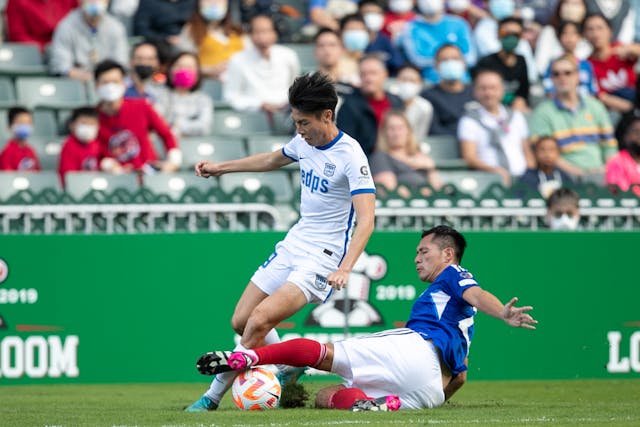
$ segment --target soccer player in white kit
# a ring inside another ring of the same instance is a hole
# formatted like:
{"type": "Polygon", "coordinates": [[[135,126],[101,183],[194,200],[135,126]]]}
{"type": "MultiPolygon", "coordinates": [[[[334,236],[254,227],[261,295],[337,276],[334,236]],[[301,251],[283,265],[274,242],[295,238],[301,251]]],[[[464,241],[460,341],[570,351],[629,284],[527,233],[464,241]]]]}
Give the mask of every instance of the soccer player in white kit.
{"type": "MultiPolygon", "coordinates": [[[[335,110],[338,100],[333,84],[324,74],[317,73],[298,77],[289,89],[289,99],[297,135],[280,150],[220,163],[200,162],[195,166],[196,175],[207,178],[233,172],[258,172],[275,170],[296,161],[300,165],[301,186],[300,219],[277,245],[274,252],[255,272],[237,304],[231,321],[233,329],[242,336],[237,349],[241,350],[279,342],[279,338],[274,328],[278,323],[296,313],[308,303],[319,303],[325,301],[334,289],[339,290],[346,285],[351,270],[365,247],[374,227],[375,213],[375,188],[366,157],[358,142],[338,129],[335,123],[335,110]]],[[[215,410],[237,373],[227,372],[216,376],[207,392],[198,400],[185,409],[190,412],[215,410]]]]}
{"type": "Polygon", "coordinates": [[[344,384],[327,387],[318,393],[315,405],[326,408],[387,411],[391,410],[432,408],[440,405],[461,387],[466,379],[466,360],[474,329],[474,316],[478,310],[502,320],[510,326],[534,329],[537,322],[527,313],[532,307],[515,307],[516,297],[503,305],[493,294],[480,288],[472,274],[459,266],[467,243],[460,233],[448,226],[438,226],[424,232],[416,251],[415,263],[419,278],[432,284],[415,300],[406,328],[394,329],[326,344],[303,338],[249,350],[230,352],[220,351],[207,353],[198,360],[197,366],[200,373],[207,374],[245,369],[259,364],[285,363],[292,366],[311,366],[338,374],[346,380],[344,384]]]}

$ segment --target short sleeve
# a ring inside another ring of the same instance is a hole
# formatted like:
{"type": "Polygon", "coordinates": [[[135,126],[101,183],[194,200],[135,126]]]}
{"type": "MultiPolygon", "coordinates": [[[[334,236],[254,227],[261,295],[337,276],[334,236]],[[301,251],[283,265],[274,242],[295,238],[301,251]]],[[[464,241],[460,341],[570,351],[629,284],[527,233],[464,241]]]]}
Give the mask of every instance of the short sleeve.
{"type": "Polygon", "coordinates": [[[352,196],[357,194],[366,193],[375,193],[375,186],[368,161],[364,153],[358,146],[357,149],[353,149],[350,156],[345,165],[345,173],[349,183],[350,192],[352,196]]]}
{"type": "Polygon", "coordinates": [[[464,292],[471,287],[475,286],[479,286],[472,273],[461,267],[456,265],[451,265],[444,274],[448,275],[445,277],[446,289],[447,293],[461,299],[464,292]]]}
{"type": "Polygon", "coordinates": [[[281,150],[282,154],[293,161],[298,162],[299,160],[300,141],[301,139],[298,135],[289,141],[281,150]]]}

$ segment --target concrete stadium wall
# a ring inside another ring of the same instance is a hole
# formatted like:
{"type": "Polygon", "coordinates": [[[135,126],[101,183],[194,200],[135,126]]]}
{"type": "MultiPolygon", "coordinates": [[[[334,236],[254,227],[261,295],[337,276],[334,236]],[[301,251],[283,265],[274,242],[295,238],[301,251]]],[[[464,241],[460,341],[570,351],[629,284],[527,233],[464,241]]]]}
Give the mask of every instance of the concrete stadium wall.
{"type": "MultiPolygon", "coordinates": [[[[0,236],[0,345],[0,384],[204,381],[195,369],[195,360],[203,351],[233,348],[234,335],[228,325],[235,303],[255,268],[268,257],[282,233],[205,233],[196,235],[0,236]]],[[[518,295],[521,304],[535,306],[534,316],[541,322],[536,331],[511,328],[481,313],[476,318],[475,337],[471,347],[469,379],[640,378],[640,284],[635,271],[640,233],[531,233],[467,233],[469,247],[463,262],[483,286],[504,301],[518,295]]],[[[368,258],[353,276],[350,319],[359,326],[350,330],[359,333],[401,326],[406,320],[413,300],[426,286],[417,279],[413,261],[419,234],[375,232],[367,248],[368,258]]],[[[342,338],[343,311],[339,303],[307,307],[280,327],[282,337],[305,336],[326,340],[342,338]]]]}

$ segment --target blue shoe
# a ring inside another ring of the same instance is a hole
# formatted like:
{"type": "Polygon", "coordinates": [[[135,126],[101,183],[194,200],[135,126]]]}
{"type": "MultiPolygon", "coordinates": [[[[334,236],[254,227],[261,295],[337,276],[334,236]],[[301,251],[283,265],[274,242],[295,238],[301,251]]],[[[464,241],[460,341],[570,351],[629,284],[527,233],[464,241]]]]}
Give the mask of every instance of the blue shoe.
{"type": "Polygon", "coordinates": [[[206,396],[204,395],[189,406],[185,408],[185,412],[201,412],[212,411],[217,409],[218,405],[206,396]]]}
{"type": "Polygon", "coordinates": [[[278,379],[281,385],[289,384],[293,384],[297,382],[299,378],[303,375],[307,368],[305,367],[294,367],[286,365],[278,365],[279,370],[277,375],[277,379],[278,379]]]}

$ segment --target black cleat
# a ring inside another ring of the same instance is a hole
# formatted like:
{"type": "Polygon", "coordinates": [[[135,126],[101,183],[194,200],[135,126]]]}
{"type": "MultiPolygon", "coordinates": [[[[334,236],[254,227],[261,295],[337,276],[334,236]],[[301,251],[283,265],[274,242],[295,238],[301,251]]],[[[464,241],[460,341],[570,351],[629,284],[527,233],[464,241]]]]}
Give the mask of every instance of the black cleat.
{"type": "Polygon", "coordinates": [[[228,359],[232,352],[228,351],[216,351],[214,352],[209,352],[202,355],[198,360],[196,366],[199,372],[204,375],[212,375],[227,372],[234,370],[228,365],[228,359]]]}

